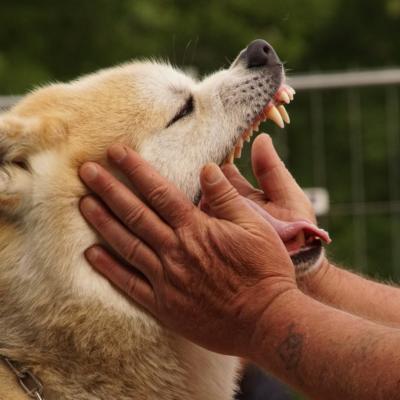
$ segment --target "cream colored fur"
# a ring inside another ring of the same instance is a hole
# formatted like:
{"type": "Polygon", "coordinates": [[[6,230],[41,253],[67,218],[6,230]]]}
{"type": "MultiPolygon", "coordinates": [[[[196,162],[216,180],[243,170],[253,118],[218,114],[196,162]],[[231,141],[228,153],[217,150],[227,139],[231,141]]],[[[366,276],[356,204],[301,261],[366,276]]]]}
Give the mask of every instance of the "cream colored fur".
{"type": "Polygon", "coordinates": [[[279,85],[281,77],[265,68],[250,71],[238,61],[228,70],[222,70],[199,83],[168,65],[152,62],[135,62],[99,72],[66,84],[55,84],[34,91],[8,112],[0,116],[0,297],[0,353],[20,362],[32,370],[43,382],[47,400],[142,399],[230,400],[236,387],[237,362],[234,358],[215,354],[202,349],[163,329],[145,312],[122,295],[88,265],[83,256],[83,250],[99,240],[78,212],[78,200],[87,192],[77,175],[78,168],[85,160],[94,160],[108,167],[104,151],[113,143],[123,143],[138,151],[193,199],[199,193],[198,173],[203,164],[210,161],[221,162],[237,140],[244,128],[269,100],[279,85]],[[167,128],[168,123],[185,103],[190,95],[194,98],[194,112],[167,128]],[[250,84],[262,81],[266,83],[262,93],[249,100],[250,84]]]}

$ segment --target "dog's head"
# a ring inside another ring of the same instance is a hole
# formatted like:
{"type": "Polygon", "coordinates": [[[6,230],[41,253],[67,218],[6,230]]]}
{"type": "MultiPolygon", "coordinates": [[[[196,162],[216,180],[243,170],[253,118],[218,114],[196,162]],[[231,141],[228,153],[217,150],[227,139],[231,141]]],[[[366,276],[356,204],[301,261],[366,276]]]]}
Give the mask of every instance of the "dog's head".
{"type": "Polygon", "coordinates": [[[199,197],[199,171],[204,164],[211,161],[220,164],[233,161],[234,156],[239,157],[244,141],[250,137],[261,121],[271,118],[281,127],[289,119],[281,103],[289,103],[293,97],[293,90],[284,84],[285,76],[282,64],[272,47],[264,41],[256,40],[243,50],[229,69],[219,71],[201,81],[196,80],[168,65],[151,62],[132,63],[78,80],[73,85],[73,90],[82,91],[82,110],[90,115],[78,119],[73,129],[80,130],[78,137],[82,140],[83,129],[87,130],[86,137],[90,137],[99,149],[101,141],[108,145],[116,141],[124,142],[135,149],[164,175],[174,181],[195,203],[199,197]]]}
{"type": "MultiPolygon", "coordinates": [[[[23,218],[32,213],[39,216],[49,212],[50,198],[59,205],[58,213],[63,214],[62,204],[77,208],[73,198],[77,201],[82,191],[76,173],[78,165],[87,160],[95,160],[106,164],[105,149],[117,141],[133,148],[149,161],[165,176],[171,179],[196,203],[199,198],[199,171],[208,161],[220,164],[233,161],[234,157],[240,157],[243,144],[259,126],[260,122],[270,119],[281,127],[290,120],[283,106],[293,99],[294,91],[286,85],[283,65],[272,47],[264,40],[256,40],[240,53],[229,69],[218,71],[201,81],[197,81],[169,65],[153,62],[135,62],[98,72],[67,84],[58,84],[43,88],[29,95],[0,120],[0,149],[9,165],[23,170],[25,199],[18,204],[24,204],[23,218]],[[37,211],[44,206],[46,211],[37,211]],[[26,182],[32,182],[28,188],[26,182]]],[[[54,225],[49,232],[59,229],[54,221],[49,221],[54,225]]],[[[62,243],[63,248],[67,247],[68,243],[62,243]]],[[[71,233],[75,227],[71,225],[71,233]]],[[[53,241],[49,235],[48,241],[53,241]]]]}
{"type": "Polygon", "coordinates": [[[283,107],[283,103],[289,103],[293,97],[294,90],[285,85],[285,77],[283,65],[272,47],[264,40],[256,40],[241,52],[229,69],[220,71],[199,82],[169,65],[155,62],[135,62],[98,72],[67,84],[58,84],[43,88],[28,96],[12,110],[11,116],[4,116],[2,124],[4,129],[20,131],[11,135],[19,139],[15,146],[0,146],[7,151],[6,158],[23,161],[23,151],[30,153],[37,151],[39,146],[48,151],[52,139],[53,145],[66,144],[74,149],[81,149],[83,158],[94,158],[103,156],[105,147],[117,141],[123,142],[134,148],[157,167],[162,173],[172,179],[193,201],[199,192],[198,173],[203,164],[211,161],[221,164],[225,161],[232,161],[235,156],[240,156],[243,144],[258,127],[260,122],[270,118],[282,127],[289,117],[283,107]]]}

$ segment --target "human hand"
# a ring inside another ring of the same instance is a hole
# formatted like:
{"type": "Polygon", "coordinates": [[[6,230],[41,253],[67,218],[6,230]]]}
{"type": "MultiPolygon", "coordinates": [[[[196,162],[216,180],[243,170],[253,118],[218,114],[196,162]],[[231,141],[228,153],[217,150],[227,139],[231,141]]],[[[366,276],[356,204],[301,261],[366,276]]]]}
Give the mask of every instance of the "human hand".
{"type": "MultiPolygon", "coordinates": [[[[254,188],[240,173],[236,167],[232,164],[227,164],[222,167],[224,174],[239,193],[250,201],[255,203],[271,215],[279,220],[288,221],[306,220],[313,224],[316,224],[316,217],[311,203],[291,174],[287,169],[274,148],[271,138],[265,134],[261,134],[254,140],[251,155],[253,173],[256,178],[261,189],[254,188]]],[[[325,256],[318,268],[308,268],[307,279],[301,280],[301,284],[314,284],[325,276],[330,265],[325,256]]],[[[306,244],[307,239],[306,232],[302,231],[294,239],[284,242],[289,252],[295,252],[306,244]]],[[[207,205],[203,203],[203,208],[207,211],[207,205]]]]}
{"type": "Polygon", "coordinates": [[[90,263],[130,297],[158,319],[163,325],[190,340],[213,351],[246,357],[253,351],[257,351],[256,344],[252,347],[252,334],[257,331],[257,322],[285,292],[297,290],[292,262],[280,238],[270,224],[248,205],[245,199],[239,195],[215,164],[206,165],[201,174],[201,184],[203,195],[216,218],[210,217],[196,207],[171,183],[162,177],[149,165],[134,152],[121,146],[113,146],[109,152],[110,159],[128,178],[134,190],[149,204],[150,208],[120,182],[97,164],[87,163],[80,170],[81,178],[107,205],[116,216],[118,220],[92,195],[81,200],[81,211],[85,217],[127,265],[119,261],[98,244],[86,251],[86,257],[90,263]]]}
{"type": "Polygon", "coordinates": [[[253,172],[261,189],[254,188],[240,173],[236,167],[232,164],[226,164],[222,166],[222,170],[230,182],[238,191],[243,196],[255,202],[276,218],[280,220],[289,221],[306,220],[316,225],[316,217],[311,203],[305,194],[286,167],[274,148],[273,143],[269,135],[265,134],[260,134],[254,141],[252,146],[251,157],[253,172]]]}

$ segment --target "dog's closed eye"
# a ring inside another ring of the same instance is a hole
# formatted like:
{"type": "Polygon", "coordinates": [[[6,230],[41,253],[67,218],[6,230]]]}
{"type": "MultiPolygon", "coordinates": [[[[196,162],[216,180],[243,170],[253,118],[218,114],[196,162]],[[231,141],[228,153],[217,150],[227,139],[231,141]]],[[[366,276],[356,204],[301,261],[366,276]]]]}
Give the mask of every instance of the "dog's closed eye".
{"type": "Polygon", "coordinates": [[[194,109],[194,103],[193,96],[190,96],[184,105],[166,126],[167,128],[182,118],[192,113],[194,109]]]}

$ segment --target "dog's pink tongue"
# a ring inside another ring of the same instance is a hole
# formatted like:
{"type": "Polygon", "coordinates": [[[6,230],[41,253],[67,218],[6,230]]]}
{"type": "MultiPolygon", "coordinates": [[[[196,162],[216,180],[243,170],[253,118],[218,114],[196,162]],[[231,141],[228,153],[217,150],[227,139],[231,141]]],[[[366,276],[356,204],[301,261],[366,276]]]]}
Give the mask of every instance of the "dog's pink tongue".
{"type": "Polygon", "coordinates": [[[249,205],[253,208],[271,224],[275,229],[284,243],[290,242],[303,233],[305,238],[312,237],[318,238],[328,244],[331,242],[328,232],[324,230],[319,228],[313,224],[309,222],[301,220],[292,222],[287,222],[279,220],[275,218],[262,208],[255,203],[249,200],[249,205]]]}
{"type": "MultiPolygon", "coordinates": [[[[306,243],[308,239],[318,238],[328,244],[331,242],[328,232],[322,229],[307,221],[302,220],[291,222],[282,221],[275,218],[257,204],[250,200],[246,199],[249,205],[255,210],[273,226],[280,237],[285,244],[290,247],[290,250],[296,250],[296,247],[301,246],[301,243],[294,244],[295,248],[291,248],[294,246],[289,246],[289,242],[296,241],[301,235],[306,243]]],[[[213,214],[202,196],[198,206],[205,212],[212,216],[213,214]]]]}

